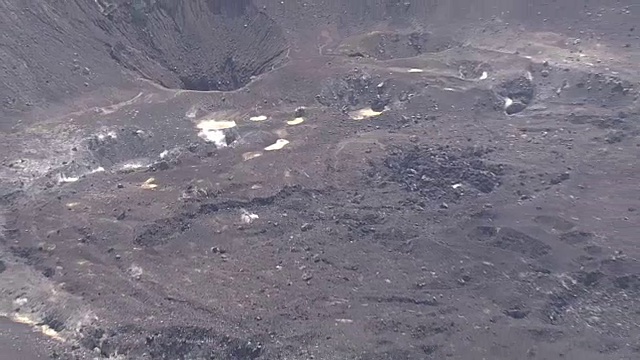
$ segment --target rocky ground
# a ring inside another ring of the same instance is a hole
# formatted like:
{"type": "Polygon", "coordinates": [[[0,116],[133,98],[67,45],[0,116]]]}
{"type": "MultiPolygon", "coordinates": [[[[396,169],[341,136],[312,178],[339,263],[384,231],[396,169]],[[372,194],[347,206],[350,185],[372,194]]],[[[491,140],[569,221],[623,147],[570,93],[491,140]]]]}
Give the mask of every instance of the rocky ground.
{"type": "Polygon", "coordinates": [[[16,358],[107,359],[635,359],[640,355],[640,250],[637,245],[640,139],[638,23],[640,7],[630,2],[485,0],[477,2],[317,1],[219,1],[79,0],[64,2],[3,0],[2,97],[0,192],[0,314],[0,345],[16,358]]]}

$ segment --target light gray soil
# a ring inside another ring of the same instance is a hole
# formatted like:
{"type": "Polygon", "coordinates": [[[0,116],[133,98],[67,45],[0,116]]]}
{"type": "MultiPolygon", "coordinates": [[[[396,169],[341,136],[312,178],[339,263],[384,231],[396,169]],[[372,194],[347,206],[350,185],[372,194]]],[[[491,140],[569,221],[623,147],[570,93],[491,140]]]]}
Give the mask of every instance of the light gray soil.
{"type": "Polygon", "coordinates": [[[17,354],[32,349],[35,355],[64,359],[563,359],[637,359],[640,354],[640,251],[638,247],[640,148],[638,5],[630,1],[448,1],[303,1],[2,0],[0,95],[0,315],[0,350],[17,354]]]}

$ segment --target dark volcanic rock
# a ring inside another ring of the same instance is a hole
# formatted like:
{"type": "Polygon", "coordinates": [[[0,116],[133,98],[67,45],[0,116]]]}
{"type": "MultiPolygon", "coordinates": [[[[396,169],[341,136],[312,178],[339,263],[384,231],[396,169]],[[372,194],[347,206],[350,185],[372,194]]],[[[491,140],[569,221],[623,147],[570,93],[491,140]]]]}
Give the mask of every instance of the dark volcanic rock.
{"type": "Polygon", "coordinates": [[[88,349],[99,349],[100,355],[106,357],[120,355],[124,355],[131,359],[136,358],[153,360],[174,359],[214,359],[237,360],[253,360],[259,358],[263,352],[263,347],[259,342],[234,338],[218,334],[212,330],[198,327],[170,327],[145,330],[131,326],[107,330],[97,329],[86,330],[81,343],[88,349]]]}
{"type": "MultiPolygon", "coordinates": [[[[0,65],[0,313],[31,319],[40,330],[59,331],[64,343],[43,336],[41,347],[60,359],[209,360],[325,359],[380,360],[468,359],[575,358],[612,360],[637,358],[640,257],[637,247],[637,160],[640,156],[637,63],[639,45],[632,24],[640,22],[633,0],[508,1],[282,0],[2,0],[0,65]]],[[[14,336],[41,339],[39,333],[0,324],[0,350],[23,345],[14,336]]]]}
{"type": "Polygon", "coordinates": [[[482,193],[490,193],[501,183],[500,178],[504,170],[502,166],[487,163],[480,158],[488,151],[482,150],[466,149],[462,150],[458,149],[415,147],[416,148],[399,149],[385,161],[385,167],[381,170],[389,179],[401,183],[406,190],[418,192],[425,197],[431,199],[455,200],[461,196],[459,188],[466,184],[471,188],[482,193]]]}

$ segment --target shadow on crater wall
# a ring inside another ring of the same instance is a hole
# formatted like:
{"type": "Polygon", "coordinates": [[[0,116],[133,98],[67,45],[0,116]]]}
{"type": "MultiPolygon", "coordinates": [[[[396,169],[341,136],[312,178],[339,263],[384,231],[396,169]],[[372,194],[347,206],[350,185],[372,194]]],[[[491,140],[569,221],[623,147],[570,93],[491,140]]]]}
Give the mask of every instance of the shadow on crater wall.
{"type": "Polygon", "coordinates": [[[122,65],[144,77],[168,87],[204,91],[212,90],[231,91],[244,86],[254,77],[283,63],[287,43],[279,26],[265,14],[257,10],[249,0],[233,1],[215,1],[197,0],[185,2],[137,0],[131,3],[124,3],[108,14],[111,23],[123,36],[125,40],[115,43],[111,48],[110,55],[122,65]]]}

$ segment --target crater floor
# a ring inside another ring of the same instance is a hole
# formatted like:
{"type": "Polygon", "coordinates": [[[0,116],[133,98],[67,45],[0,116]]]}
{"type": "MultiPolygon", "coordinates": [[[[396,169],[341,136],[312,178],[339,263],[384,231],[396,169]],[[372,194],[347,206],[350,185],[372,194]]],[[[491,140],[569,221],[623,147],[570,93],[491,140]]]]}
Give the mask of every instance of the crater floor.
{"type": "MultiPolygon", "coordinates": [[[[640,44],[634,27],[640,8],[631,4],[612,4],[488,1],[475,7],[462,1],[448,5],[355,1],[346,6],[314,1],[291,5],[275,1],[195,1],[180,5],[169,1],[78,2],[42,8],[36,3],[15,17],[43,16],[64,29],[82,25],[99,32],[82,51],[65,48],[53,56],[72,77],[53,66],[50,72],[60,82],[41,86],[36,57],[24,60],[34,77],[19,79],[19,66],[4,76],[2,92],[12,99],[3,107],[0,178],[0,316],[0,347],[13,337],[53,358],[72,359],[558,359],[634,359],[638,358],[640,273],[637,241],[638,193],[640,44]],[[85,10],[86,23],[59,21],[76,16],[63,10],[85,10]]],[[[1,56],[20,58],[15,51],[1,56]]]]}

